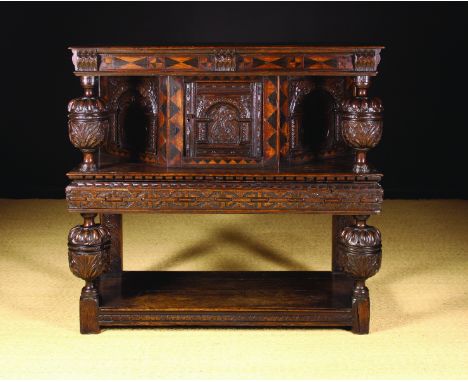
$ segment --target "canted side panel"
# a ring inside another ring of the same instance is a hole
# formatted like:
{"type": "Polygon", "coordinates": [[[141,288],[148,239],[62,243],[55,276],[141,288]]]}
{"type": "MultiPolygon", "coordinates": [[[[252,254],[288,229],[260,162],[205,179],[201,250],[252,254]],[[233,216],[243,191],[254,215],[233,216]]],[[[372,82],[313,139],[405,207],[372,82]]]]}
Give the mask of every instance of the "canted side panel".
{"type": "Polygon", "coordinates": [[[376,183],[353,184],[349,183],[322,184],[318,183],[312,184],[282,183],[248,184],[240,182],[215,183],[211,182],[198,183],[172,182],[151,183],[137,182],[73,182],[66,190],[69,211],[108,211],[115,212],[138,211],[179,212],[212,212],[253,213],[296,212],[350,214],[372,214],[380,212],[383,193],[381,187],[376,183]]]}
{"type": "Polygon", "coordinates": [[[184,98],[183,77],[174,77],[170,76],[168,80],[167,105],[167,124],[168,128],[167,135],[167,150],[166,154],[168,166],[180,166],[182,157],[183,145],[184,112],[184,98]]]}
{"type": "Polygon", "coordinates": [[[278,148],[279,144],[278,139],[278,131],[279,113],[278,106],[279,102],[278,83],[278,77],[274,76],[264,77],[263,108],[263,158],[265,166],[273,166],[277,165],[278,155],[278,148]]]}
{"type": "Polygon", "coordinates": [[[167,165],[167,150],[168,115],[167,93],[168,91],[168,76],[159,76],[159,95],[158,99],[159,103],[158,114],[159,128],[158,133],[157,142],[158,164],[163,165],[167,165]]]}
{"type": "Polygon", "coordinates": [[[289,111],[289,81],[288,77],[280,77],[280,133],[279,131],[280,137],[280,157],[285,157],[288,155],[290,147],[290,140],[289,111]]]}

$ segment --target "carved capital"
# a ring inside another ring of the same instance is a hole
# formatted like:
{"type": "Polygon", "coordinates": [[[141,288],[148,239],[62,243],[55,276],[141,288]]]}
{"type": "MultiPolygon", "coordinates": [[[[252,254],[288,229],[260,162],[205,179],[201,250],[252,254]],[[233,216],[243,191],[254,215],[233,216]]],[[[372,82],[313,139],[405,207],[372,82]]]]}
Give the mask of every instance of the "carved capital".
{"type": "Polygon", "coordinates": [[[376,146],[381,139],[383,130],[383,121],[382,114],[383,108],[380,99],[376,98],[370,100],[366,97],[357,97],[343,101],[342,106],[341,129],[343,138],[348,145],[356,151],[356,158],[353,170],[356,173],[368,173],[369,169],[366,158],[366,151],[376,146]]]}
{"type": "Polygon", "coordinates": [[[219,50],[215,50],[213,54],[214,68],[215,71],[236,71],[236,54],[235,50],[225,49],[221,49],[219,50]]]}
{"type": "Polygon", "coordinates": [[[68,105],[68,113],[69,121],[68,125],[69,131],[69,138],[72,144],[83,152],[84,158],[80,168],[81,171],[94,171],[96,167],[93,154],[98,147],[102,145],[105,139],[109,125],[108,112],[107,107],[103,100],[93,95],[94,77],[90,77],[84,76],[81,81],[85,91],[85,96],[71,100],[68,105]]]}
{"type": "Polygon", "coordinates": [[[362,50],[354,54],[353,61],[354,68],[356,71],[369,72],[376,71],[378,66],[380,62],[380,53],[373,50],[362,50]]]}
{"type": "Polygon", "coordinates": [[[83,293],[89,295],[95,295],[96,293],[93,283],[93,281],[109,268],[110,258],[109,252],[111,244],[109,231],[103,226],[94,222],[94,218],[97,214],[81,214],[84,218],[84,224],[73,227],[68,236],[68,247],[69,265],[70,269],[74,275],[85,280],[86,284],[83,293]]]}
{"type": "Polygon", "coordinates": [[[96,49],[73,49],[72,52],[73,53],[72,60],[76,71],[98,71],[98,57],[96,49]]]}
{"type": "Polygon", "coordinates": [[[367,216],[356,216],[356,224],[345,227],[341,232],[338,239],[338,245],[339,249],[338,260],[339,267],[346,273],[359,280],[364,280],[376,274],[380,268],[381,264],[381,233],[376,227],[366,225],[366,220],[367,216]]]}

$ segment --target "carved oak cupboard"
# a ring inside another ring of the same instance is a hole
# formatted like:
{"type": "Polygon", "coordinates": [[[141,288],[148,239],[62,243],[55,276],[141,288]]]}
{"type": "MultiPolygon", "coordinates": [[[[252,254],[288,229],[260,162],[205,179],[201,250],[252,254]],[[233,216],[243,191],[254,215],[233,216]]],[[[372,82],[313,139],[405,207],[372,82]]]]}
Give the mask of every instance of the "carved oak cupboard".
{"type": "Polygon", "coordinates": [[[80,300],[81,333],[98,333],[102,327],[129,326],[257,326],[284,327],[331,326],[350,327],[354,333],[369,333],[369,293],[364,281],[379,271],[381,260],[381,235],[377,228],[367,225],[367,218],[381,211],[383,192],[379,182],[383,175],[368,165],[367,152],[379,143],[382,133],[382,102],[367,95],[371,79],[376,76],[382,47],[236,46],[225,47],[189,46],[185,47],[71,47],[76,76],[80,78],[85,95],[69,102],[69,141],[83,153],[82,163],[67,174],[71,181],[66,190],[69,211],[82,213],[83,223],[71,229],[68,239],[70,270],[85,281],[80,300]],[[332,271],[316,272],[131,272],[122,270],[122,214],[126,212],[183,213],[324,213],[332,215],[332,271]]]}

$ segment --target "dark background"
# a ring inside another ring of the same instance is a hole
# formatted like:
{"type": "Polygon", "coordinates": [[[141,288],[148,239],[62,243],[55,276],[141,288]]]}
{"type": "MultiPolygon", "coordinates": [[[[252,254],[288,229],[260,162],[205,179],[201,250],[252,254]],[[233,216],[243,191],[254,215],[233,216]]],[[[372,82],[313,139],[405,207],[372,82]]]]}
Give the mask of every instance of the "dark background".
{"type": "Polygon", "coordinates": [[[144,45],[229,43],[268,44],[367,44],[384,45],[379,77],[374,81],[371,93],[383,98],[385,109],[384,136],[379,146],[368,156],[385,174],[383,184],[387,198],[468,198],[466,128],[467,90],[468,8],[467,4],[407,3],[304,3],[284,2],[136,3],[104,3],[34,4],[10,3],[0,5],[1,59],[1,133],[2,156],[0,197],[64,197],[65,173],[80,162],[81,154],[68,142],[66,106],[69,100],[82,94],[79,82],[72,74],[71,54],[66,47],[74,45],[144,45]]]}

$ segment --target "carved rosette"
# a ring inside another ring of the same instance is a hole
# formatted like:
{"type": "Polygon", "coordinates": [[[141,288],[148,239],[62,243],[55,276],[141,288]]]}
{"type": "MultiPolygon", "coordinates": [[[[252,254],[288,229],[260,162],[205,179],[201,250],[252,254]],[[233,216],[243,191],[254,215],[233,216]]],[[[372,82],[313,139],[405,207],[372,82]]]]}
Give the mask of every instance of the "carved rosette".
{"type": "Polygon", "coordinates": [[[367,88],[369,84],[363,81],[356,84],[356,96],[343,101],[341,105],[341,129],[343,138],[348,145],[356,151],[356,158],[353,170],[356,173],[368,173],[369,169],[366,158],[366,152],[376,146],[381,139],[383,128],[383,106],[381,100],[378,98],[369,99],[366,95],[367,88]]]}
{"type": "Polygon", "coordinates": [[[81,214],[84,218],[84,224],[73,227],[68,236],[68,247],[69,265],[70,269],[74,275],[85,280],[86,284],[83,290],[83,295],[96,296],[96,290],[93,283],[94,280],[107,270],[110,264],[110,252],[111,240],[109,231],[103,226],[94,222],[95,214],[81,214]]]}
{"type": "Polygon", "coordinates": [[[83,161],[80,167],[80,171],[92,171],[96,170],[96,164],[94,158],[94,154],[98,147],[102,145],[106,136],[109,124],[107,107],[103,100],[93,95],[94,77],[85,77],[80,78],[85,91],[85,96],[71,100],[68,105],[69,119],[68,127],[69,129],[69,138],[72,144],[83,152],[83,161]]]}
{"type": "Polygon", "coordinates": [[[215,50],[213,54],[214,67],[214,71],[236,71],[236,54],[235,50],[225,49],[221,49],[219,50],[215,50]]]}
{"type": "Polygon", "coordinates": [[[366,220],[367,216],[356,216],[356,224],[344,228],[341,232],[338,239],[338,266],[346,273],[359,280],[364,280],[376,274],[380,268],[382,255],[381,248],[381,232],[376,228],[366,224],[366,220]]]}

